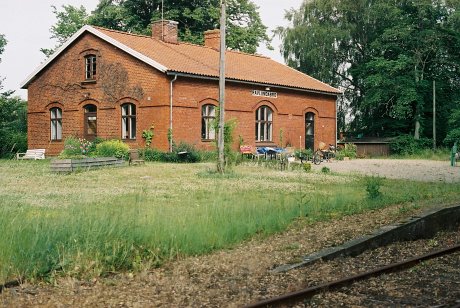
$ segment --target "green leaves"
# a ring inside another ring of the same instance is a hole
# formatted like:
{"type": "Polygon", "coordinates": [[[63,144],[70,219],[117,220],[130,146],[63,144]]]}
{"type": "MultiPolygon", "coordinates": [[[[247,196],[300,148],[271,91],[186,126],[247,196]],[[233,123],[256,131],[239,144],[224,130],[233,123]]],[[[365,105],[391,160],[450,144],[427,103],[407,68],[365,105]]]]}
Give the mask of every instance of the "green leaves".
{"type": "MultiPolygon", "coordinates": [[[[58,11],[55,6],[53,11],[58,21],[51,29],[52,38],[57,38],[60,46],[85,23],[117,30],[147,35],[151,33],[151,22],[162,18],[161,0],[101,0],[93,13],[88,15],[83,7],[77,8],[70,5],[63,6],[63,11],[58,11]]],[[[208,0],[204,1],[192,0],[164,0],[164,19],[179,21],[179,37],[184,41],[197,44],[202,44],[204,40],[204,31],[219,28],[220,0],[208,0]]],[[[249,0],[229,0],[227,6],[228,26],[227,46],[232,49],[250,53],[254,53],[261,42],[269,44],[270,40],[266,33],[266,28],[262,23],[256,5],[249,0]]],[[[49,55],[55,50],[41,49],[45,54],[49,55]]]]}
{"type": "MultiPolygon", "coordinates": [[[[419,0],[390,1],[386,0],[305,0],[299,9],[286,12],[286,17],[290,22],[290,26],[285,28],[279,27],[277,32],[283,40],[283,54],[289,65],[332,85],[345,89],[344,97],[339,106],[339,115],[343,118],[344,113],[348,112],[352,123],[348,123],[348,129],[359,131],[369,135],[393,135],[403,133],[407,134],[419,130],[423,134],[423,128],[431,125],[432,81],[440,85],[437,119],[439,126],[438,137],[445,134],[449,110],[455,106],[455,100],[460,94],[460,34],[458,30],[460,23],[460,1],[419,0]]],[[[430,134],[432,129],[425,129],[426,134],[430,134]]]]}

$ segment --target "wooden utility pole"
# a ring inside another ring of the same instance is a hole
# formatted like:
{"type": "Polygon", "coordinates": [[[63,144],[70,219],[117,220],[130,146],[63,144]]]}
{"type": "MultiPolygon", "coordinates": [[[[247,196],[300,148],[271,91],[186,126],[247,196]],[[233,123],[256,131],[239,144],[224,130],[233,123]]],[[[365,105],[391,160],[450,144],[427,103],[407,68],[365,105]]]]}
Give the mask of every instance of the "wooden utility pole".
{"type": "Polygon", "coordinates": [[[224,139],[225,115],[225,63],[226,41],[226,5],[225,0],[221,0],[221,8],[220,31],[220,53],[219,76],[219,114],[218,137],[218,164],[217,168],[219,173],[224,173],[225,171],[224,139]]]}
{"type": "Polygon", "coordinates": [[[434,79],[433,82],[433,150],[436,150],[436,87],[434,79]]]}

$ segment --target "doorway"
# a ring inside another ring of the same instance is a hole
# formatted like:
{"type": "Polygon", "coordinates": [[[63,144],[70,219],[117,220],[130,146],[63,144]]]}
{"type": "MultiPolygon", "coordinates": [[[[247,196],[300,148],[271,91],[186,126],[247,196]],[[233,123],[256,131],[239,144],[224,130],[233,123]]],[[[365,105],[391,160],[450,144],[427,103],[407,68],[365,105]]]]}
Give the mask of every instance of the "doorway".
{"type": "Polygon", "coordinates": [[[86,140],[90,140],[90,141],[94,140],[97,136],[97,108],[95,105],[89,104],[84,107],[84,136],[86,140]]]}

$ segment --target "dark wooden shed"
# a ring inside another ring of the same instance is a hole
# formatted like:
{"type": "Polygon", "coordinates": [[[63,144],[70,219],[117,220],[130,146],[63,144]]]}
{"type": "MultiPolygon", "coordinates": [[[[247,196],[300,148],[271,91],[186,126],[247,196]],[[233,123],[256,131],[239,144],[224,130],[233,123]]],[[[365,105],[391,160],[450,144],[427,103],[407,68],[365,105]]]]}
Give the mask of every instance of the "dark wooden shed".
{"type": "Polygon", "coordinates": [[[357,157],[367,157],[390,156],[390,144],[391,138],[367,137],[362,138],[348,138],[344,140],[339,140],[337,143],[338,147],[343,147],[347,143],[351,143],[356,145],[357,149],[357,157]]]}

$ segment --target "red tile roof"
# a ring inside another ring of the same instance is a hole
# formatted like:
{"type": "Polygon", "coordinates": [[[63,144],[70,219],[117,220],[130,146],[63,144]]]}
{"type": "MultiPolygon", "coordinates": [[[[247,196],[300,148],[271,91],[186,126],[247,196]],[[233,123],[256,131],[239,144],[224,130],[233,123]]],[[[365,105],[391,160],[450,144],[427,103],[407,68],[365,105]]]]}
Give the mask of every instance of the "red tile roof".
{"type": "MultiPolygon", "coordinates": [[[[42,64],[21,84],[21,88],[27,88],[31,81],[60,54],[85,32],[89,32],[163,72],[172,74],[177,73],[212,78],[219,78],[219,51],[208,47],[186,43],[166,43],[148,36],[139,35],[86,25],[76,33],[42,64]]],[[[318,80],[264,56],[249,54],[233,51],[226,51],[226,78],[235,81],[252,83],[270,86],[277,86],[336,95],[341,94],[340,91],[318,80]]]]}
{"type": "MultiPolygon", "coordinates": [[[[164,42],[151,37],[116,31],[98,27],[93,28],[133,50],[157,62],[166,67],[168,72],[173,72],[217,78],[219,75],[219,51],[208,47],[186,43],[173,44],[164,42]]],[[[226,51],[226,78],[240,81],[308,90],[336,94],[340,94],[340,91],[320,81],[287,66],[263,56],[249,54],[233,51],[226,51]]]]}

